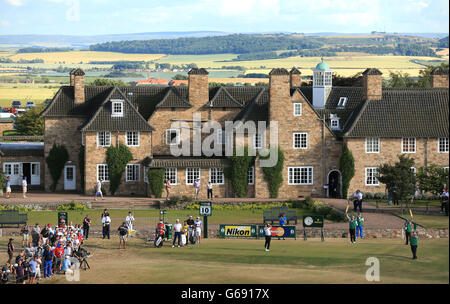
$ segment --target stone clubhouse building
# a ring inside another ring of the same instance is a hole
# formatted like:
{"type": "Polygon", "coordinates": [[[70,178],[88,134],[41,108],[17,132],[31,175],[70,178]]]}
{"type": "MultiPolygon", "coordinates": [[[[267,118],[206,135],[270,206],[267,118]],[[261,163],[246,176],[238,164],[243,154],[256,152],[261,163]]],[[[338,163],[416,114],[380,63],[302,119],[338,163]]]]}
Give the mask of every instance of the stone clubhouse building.
{"type": "MultiPolygon", "coordinates": [[[[42,114],[45,120],[45,132],[42,156],[34,161],[40,165],[46,191],[50,191],[51,177],[43,157],[47,156],[53,144],[64,145],[68,151],[69,157],[56,191],[76,191],[93,196],[97,180],[102,178],[108,190],[109,172],[106,162],[106,151],[109,146],[124,143],[132,153],[133,159],[127,166],[117,195],[152,196],[146,175],[148,168],[165,168],[165,178],[172,181],[171,195],[187,195],[193,197],[193,181],[199,177],[201,184],[200,199],[206,198],[206,183],[212,181],[215,197],[235,197],[231,183],[224,175],[224,168],[230,165],[226,156],[207,156],[202,153],[196,156],[174,156],[170,149],[188,140],[192,145],[192,134],[199,128],[212,121],[219,122],[222,128],[213,134],[218,138],[213,142],[222,150],[232,142],[235,135],[225,134],[225,122],[266,122],[268,132],[246,135],[248,145],[259,151],[269,146],[269,127],[277,122],[279,147],[284,152],[283,182],[279,190],[279,198],[294,198],[307,195],[337,197],[342,196],[342,179],[339,163],[343,145],[347,145],[355,159],[355,175],[351,182],[349,192],[358,189],[364,192],[385,192],[384,187],[376,179],[377,167],[382,164],[396,161],[399,154],[407,154],[414,158],[417,167],[435,164],[444,167],[449,167],[449,88],[448,69],[436,68],[431,75],[432,88],[382,88],[382,73],[376,69],[368,69],[363,72],[363,87],[337,87],[332,85],[332,69],[323,61],[313,69],[313,86],[302,86],[301,70],[272,69],[268,86],[217,87],[209,86],[206,69],[191,69],[187,87],[160,86],[112,87],[87,86],[84,82],[84,71],[75,68],[70,74],[70,86],[62,86],[42,114]],[[82,146],[85,152],[84,163],[79,163],[79,153],[82,146]],[[201,115],[200,122],[193,119],[194,114],[201,115]],[[84,188],[80,172],[84,172],[84,188]],[[183,127],[173,127],[177,123],[182,123],[183,127]]],[[[255,163],[248,171],[248,198],[269,198],[269,192],[257,152],[255,163]]],[[[24,173],[6,162],[2,161],[3,170],[8,175],[24,173]]]]}

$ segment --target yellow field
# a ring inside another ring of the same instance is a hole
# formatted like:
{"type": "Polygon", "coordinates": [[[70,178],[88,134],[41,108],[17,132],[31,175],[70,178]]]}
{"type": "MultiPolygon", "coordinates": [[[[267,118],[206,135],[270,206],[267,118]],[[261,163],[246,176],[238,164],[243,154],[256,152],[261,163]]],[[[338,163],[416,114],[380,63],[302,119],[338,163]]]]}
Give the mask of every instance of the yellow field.
{"type": "Polygon", "coordinates": [[[159,59],[165,56],[161,54],[130,54],[107,52],[81,51],[73,51],[69,52],[40,53],[32,53],[10,54],[9,58],[16,61],[22,59],[26,60],[39,59],[43,59],[45,63],[50,64],[66,63],[67,64],[79,64],[80,62],[87,63],[91,61],[119,61],[123,60],[132,61],[151,61],[159,59]]]}
{"type": "Polygon", "coordinates": [[[226,83],[235,83],[233,84],[242,83],[249,83],[253,84],[261,82],[268,83],[270,79],[266,78],[209,78],[209,82],[215,82],[228,84],[226,83]]]}
{"type": "Polygon", "coordinates": [[[32,100],[37,104],[41,103],[46,100],[44,99],[53,98],[54,94],[58,91],[59,87],[43,87],[42,85],[24,84],[0,84],[0,106],[5,107],[10,107],[13,100],[20,100],[24,106],[28,100],[32,100]]]}

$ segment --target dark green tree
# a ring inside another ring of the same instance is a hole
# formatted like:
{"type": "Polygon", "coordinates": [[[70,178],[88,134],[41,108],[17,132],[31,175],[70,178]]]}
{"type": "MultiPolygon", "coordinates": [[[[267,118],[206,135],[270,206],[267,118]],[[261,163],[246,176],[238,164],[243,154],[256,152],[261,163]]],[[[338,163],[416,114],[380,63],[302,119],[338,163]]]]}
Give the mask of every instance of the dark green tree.
{"type": "Polygon", "coordinates": [[[426,192],[431,192],[436,195],[440,193],[442,189],[444,184],[449,184],[449,170],[438,166],[434,164],[431,164],[427,167],[422,167],[418,168],[416,176],[418,184],[420,190],[426,192]]]}
{"type": "Polygon", "coordinates": [[[44,118],[40,114],[42,110],[42,107],[35,107],[30,109],[16,119],[15,123],[17,131],[22,135],[30,135],[34,136],[39,135],[44,135],[44,118]]]}
{"type": "Polygon", "coordinates": [[[62,173],[64,167],[66,163],[69,159],[69,155],[67,150],[64,145],[57,145],[54,143],[46,158],[46,162],[50,172],[52,179],[51,190],[55,193],[57,185],[62,173]]]}
{"type": "Polygon", "coordinates": [[[91,84],[91,85],[96,86],[129,86],[129,84],[121,80],[115,80],[100,78],[96,78],[91,84]]]}
{"type": "Polygon", "coordinates": [[[81,184],[81,188],[84,192],[85,182],[85,147],[82,145],[81,144],[78,157],[79,165],[80,178],[81,184]]]}
{"type": "Polygon", "coordinates": [[[230,156],[230,160],[231,166],[224,171],[225,176],[231,180],[231,184],[234,192],[239,198],[246,197],[248,189],[247,185],[248,183],[248,171],[250,167],[254,164],[255,156],[248,156],[248,147],[244,147],[244,156],[237,156],[235,149],[234,154],[231,158],[230,156]]]}
{"type": "Polygon", "coordinates": [[[340,169],[342,176],[342,194],[343,198],[347,198],[348,191],[350,184],[351,180],[353,177],[355,173],[354,158],[351,152],[348,148],[346,144],[344,144],[340,160],[340,169]]]}
{"type": "Polygon", "coordinates": [[[411,169],[414,165],[414,159],[403,155],[399,155],[399,161],[393,165],[389,164],[384,164],[378,168],[378,177],[379,182],[385,184],[388,191],[394,202],[405,201],[409,198],[413,196],[415,192],[416,178],[415,174],[411,169]]]}
{"type": "Polygon", "coordinates": [[[107,149],[106,156],[106,160],[108,167],[109,171],[110,185],[110,191],[113,196],[117,190],[120,186],[122,177],[127,165],[133,158],[132,154],[128,147],[121,143],[117,147],[111,146],[107,149]]]}

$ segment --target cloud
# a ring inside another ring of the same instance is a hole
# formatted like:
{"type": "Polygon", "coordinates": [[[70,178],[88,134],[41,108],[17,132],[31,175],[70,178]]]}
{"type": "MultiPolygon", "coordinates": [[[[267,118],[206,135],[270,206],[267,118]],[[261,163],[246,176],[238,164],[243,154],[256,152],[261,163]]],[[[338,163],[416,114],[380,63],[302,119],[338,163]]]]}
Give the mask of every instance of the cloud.
{"type": "Polygon", "coordinates": [[[0,27],[7,27],[11,26],[11,23],[9,21],[5,20],[0,20],[0,27]]]}
{"type": "Polygon", "coordinates": [[[24,1],[22,0],[5,0],[3,1],[11,5],[16,6],[20,6],[24,5],[24,1]]]}

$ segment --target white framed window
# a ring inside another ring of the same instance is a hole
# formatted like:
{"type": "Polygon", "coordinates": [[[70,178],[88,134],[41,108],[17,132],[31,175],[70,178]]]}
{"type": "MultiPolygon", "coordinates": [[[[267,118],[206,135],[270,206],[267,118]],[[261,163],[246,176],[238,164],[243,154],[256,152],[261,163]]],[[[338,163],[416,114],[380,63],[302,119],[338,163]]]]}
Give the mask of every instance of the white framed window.
{"type": "Polygon", "coordinates": [[[302,103],[298,102],[294,102],[296,103],[293,103],[293,110],[294,116],[302,116],[302,103]]]}
{"type": "Polygon", "coordinates": [[[164,179],[165,183],[169,178],[171,181],[171,185],[177,185],[177,168],[166,168],[165,171],[165,175],[164,179]]]}
{"type": "Polygon", "coordinates": [[[97,180],[101,180],[100,179],[105,182],[109,182],[109,172],[108,165],[106,164],[97,164],[97,180]]]}
{"type": "Polygon", "coordinates": [[[264,147],[263,134],[257,133],[255,135],[254,133],[253,139],[254,149],[262,149],[264,147]]]}
{"type": "Polygon", "coordinates": [[[127,131],[126,134],[126,145],[129,146],[139,146],[140,144],[140,134],[139,132],[131,131],[127,131]]]}
{"type": "Polygon", "coordinates": [[[296,149],[307,149],[308,147],[308,134],[304,132],[295,132],[297,133],[293,133],[293,148],[296,149]]]}
{"type": "Polygon", "coordinates": [[[438,149],[439,153],[449,153],[449,138],[439,138],[438,141],[438,149]]]}
{"type": "Polygon", "coordinates": [[[379,182],[377,178],[378,174],[378,168],[376,167],[366,167],[365,170],[365,185],[368,186],[379,186],[379,182]]]}
{"type": "Polygon", "coordinates": [[[348,98],[346,97],[340,97],[340,99],[339,99],[337,107],[340,108],[345,108],[345,107],[347,103],[348,98]]]}
{"type": "Polygon", "coordinates": [[[416,138],[402,138],[402,153],[416,153],[416,138]]]}
{"type": "Polygon", "coordinates": [[[255,170],[254,166],[250,166],[252,167],[249,167],[248,172],[248,185],[254,185],[255,181],[255,170]]]}
{"type": "Polygon", "coordinates": [[[109,147],[111,144],[111,132],[107,131],[102,131],[104,132],[97,132],[97,147],[109,147]]]}
{"type": "Polygon", "coordinates": [[[414,175],[416,175],[417,169],[415,167],[411,167],[410,169],[412,173],[413,172],[414,175]]]}
{"type": "Polygon", "coordinates": [[[309,166],[307,167],[288,167],[288,185],[312,185],[313,183],[313,167],[309,166]]]}
{"type": "Polygon", "coordinates": [[[222,169],[220,168],[210,168],[210,174],[209,178],[212,184],[224,184],[224,174],[222,169]]]}
{"type": "Polygon", "coordinates": [[[40,163],[31,163],[31,175],[40,175],[40,163]]]}
{"type": "Polygon", "coordinates": [[[126,168],[126,182],[138,182],[140,179],[140,165],[138,164],[128,164],[126,168]]]}
{"type": "Polygon", "coordinates": [[[178,129],[167,129],[166,132],[166,144],[169,145],[179,145],[180,143],[180,130],[178,129]]]}
{"type": "Polygon", "coordinates": [[[12,164],[7,164],[5,163],[3,167],[3,173],[7,176],[12,175],[12,164]]]}
{"type": "Polygon", "coordinates": [[[189,185],[193,185],[194,181],[201,178],[201,172],[200,168],[186,168],[186,184],[189,185]]]}
{"type": "Polygon", "coordinates": [[[365,147],[366,153],[379,153],[380,151],[380,138],[369,137],[365,139],[365,147]]]}
{"type": "Polygon", "coordinates": [[[111,116],[114,117],[123,117],[123,103],[125,103],[121,100],[111,100],[111,116]]]}

